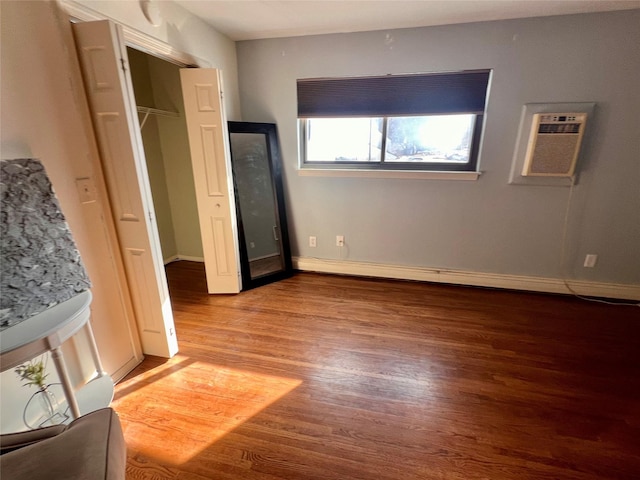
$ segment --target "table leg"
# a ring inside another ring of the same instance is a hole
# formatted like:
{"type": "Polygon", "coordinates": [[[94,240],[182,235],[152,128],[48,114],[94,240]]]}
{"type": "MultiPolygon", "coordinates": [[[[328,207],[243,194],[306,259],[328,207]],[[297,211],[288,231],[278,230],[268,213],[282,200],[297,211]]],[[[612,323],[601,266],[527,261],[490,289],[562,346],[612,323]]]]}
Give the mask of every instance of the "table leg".
{"type": "Polygon", "coordinates": [[[105,375],[105,374],[99,355],[93,332],[90,321],[86,321],[85,328],[89,345],[94,363],[97,373],[97,377],[101,377],[105,375]]]}
{"type": "Polygon", "coordinates": [[[75,419],[80,417],[79,407],[76,399],[75,394],[68,375],[60,347],[56,347],[51,350],[51,356],[53,360],[62,384],[63,389],[73,418],[75,419]]]}

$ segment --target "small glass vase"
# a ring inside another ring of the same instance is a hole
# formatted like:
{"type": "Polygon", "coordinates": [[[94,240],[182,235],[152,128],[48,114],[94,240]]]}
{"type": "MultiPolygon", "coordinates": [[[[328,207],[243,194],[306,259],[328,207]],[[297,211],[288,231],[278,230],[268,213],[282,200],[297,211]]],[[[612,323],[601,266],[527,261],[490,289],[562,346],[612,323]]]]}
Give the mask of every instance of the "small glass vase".
{"type": "Polygon", "coordinates": [[[50,384],[42,387],[31,396],[25,407],[23,414],[23,420],[26,426],[31,429],[39,428],[64,423],[69,417],[62,410],[53,391],[54,384],[50,384]]]}

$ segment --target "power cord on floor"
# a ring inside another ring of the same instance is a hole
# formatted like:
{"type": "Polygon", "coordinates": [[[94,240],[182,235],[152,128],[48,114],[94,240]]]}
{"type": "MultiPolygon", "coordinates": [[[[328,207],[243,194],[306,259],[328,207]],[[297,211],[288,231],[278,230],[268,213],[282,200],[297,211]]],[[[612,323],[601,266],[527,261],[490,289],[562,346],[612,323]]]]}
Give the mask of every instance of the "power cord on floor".
{"type": "Polygon", "coordinates": [[[640,302],[635,303],[625,302],[616,302],[585,296],[578,293],[571,287],[566,277],[566,245],[568,225],[569,216],[576,178],[575,175],[571,177],[571,181],[564,218],[561,251],[561,268],[562,280],[565,286],[569,291],[573,295],[581,300],[599,303],[616,306],[635,306],[640,307],[640,302]]]}

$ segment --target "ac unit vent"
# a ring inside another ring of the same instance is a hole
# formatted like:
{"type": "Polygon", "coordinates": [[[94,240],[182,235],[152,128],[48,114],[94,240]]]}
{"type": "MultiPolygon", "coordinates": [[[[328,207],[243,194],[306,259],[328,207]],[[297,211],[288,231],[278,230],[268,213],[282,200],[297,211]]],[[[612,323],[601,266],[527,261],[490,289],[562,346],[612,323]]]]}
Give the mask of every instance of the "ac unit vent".
{"type": "Polygon", "coordinates": [[[587,118],[587,113],[558,113],[548,114],[534,114],[533,119],[531,133],[529,141],[522,176],[569,177],[573,175],[587,118]]]}
{"type": "Polygon", "coordinates": [[[576,123],[569,124],[540,124],[538,131],[539,134],[575,134],[579,133],[581,124],[576,123]]]}

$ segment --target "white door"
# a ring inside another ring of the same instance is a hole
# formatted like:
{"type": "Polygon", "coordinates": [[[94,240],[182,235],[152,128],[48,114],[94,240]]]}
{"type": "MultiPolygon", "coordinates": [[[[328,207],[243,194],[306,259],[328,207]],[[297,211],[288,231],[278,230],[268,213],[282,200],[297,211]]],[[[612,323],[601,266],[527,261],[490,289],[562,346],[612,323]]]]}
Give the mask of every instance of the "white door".
{"type": "Polygon", "coordinates": [[[186,117],[203,248],[208,289],[209,293],[238,293],[241,289],[241,284],[235,202],[229,151],[227,124],[221,102],[221,90],[218,70],[193,68],[181,70],[182,90],[186,117]]]}
{"type": "Polygon", "coordinates": [[[172,312],[157,230],[148,177],[134,100],[125,47],[119,27],[108,21],[73,23],[75,40],[99,147],[126,272],[144,353],[164,357],[172,357],[178,350],[172,312]]]}

